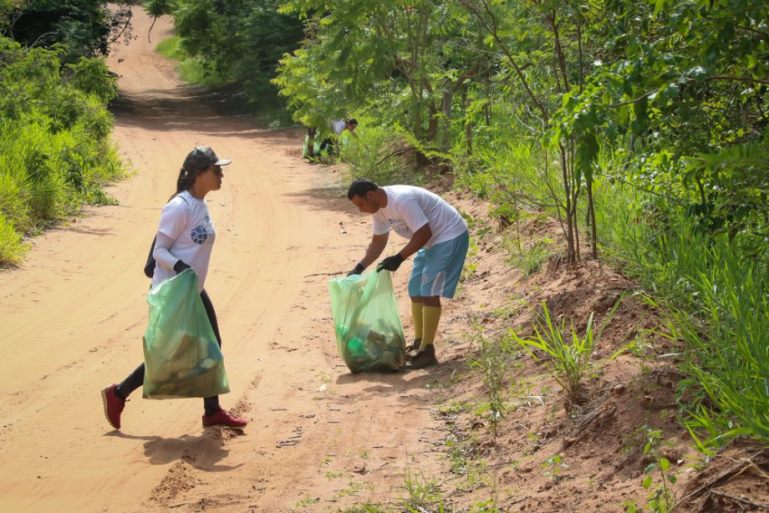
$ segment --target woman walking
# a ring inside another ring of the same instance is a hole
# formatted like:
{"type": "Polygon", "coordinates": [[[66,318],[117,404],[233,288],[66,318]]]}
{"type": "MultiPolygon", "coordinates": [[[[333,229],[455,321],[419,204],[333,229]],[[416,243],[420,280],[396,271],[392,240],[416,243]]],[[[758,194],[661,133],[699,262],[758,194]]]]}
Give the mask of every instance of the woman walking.
{"type": "MultiPolygon", "coordinates": [[[[214,307],[204,288],[212,249],[215,238],[215,230],[204,198],[210,192],[221,188],[223,175],[222,166],[230,165],[230,160],[218,158],[210,147],[198,146],[187,155],[178,177],[176,192],[165,206],[162,212],[154,246],[153,255],[156,262],[151,285],[156,286],[188,268],[192,268],[198,276],[198,286],[202,302],[220,347],[221,339],[214,307]]],[[[112,385],[102,390],[105,415],[109,423],[116,429],[120,429],[122,412],[129,395],[144,383],[145,364],[141,364],[121,383],[112,385]]],[[[234,416],[220,407],[218,396],[204,398],[204,414],[201,421],[205,427],[218,425],[234,427],[244,427],[248,421],[234,416]]]]}

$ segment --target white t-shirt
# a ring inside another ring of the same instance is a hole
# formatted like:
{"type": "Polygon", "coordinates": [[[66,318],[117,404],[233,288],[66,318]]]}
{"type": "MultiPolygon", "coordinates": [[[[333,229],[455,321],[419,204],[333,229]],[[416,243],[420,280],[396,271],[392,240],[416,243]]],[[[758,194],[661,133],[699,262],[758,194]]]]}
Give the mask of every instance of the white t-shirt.
{"type": "Polygon", "coordinates": [[[344,129],[346,126],[346,121],[342,119],[340,120],[336,120],[332,121],[332,126],[333,130],[337,135],[341,134],[344,129]]]}
{"type": "Polygon", "coordinates": [[[167,251],[158,251],[157,246],[154,255],[157,263],[153,277],[153,287],[176,275],[173,267],[177,261],[181,260],[191,266],[198,276],[198,287],[202,292],[206,278],[211,254],[216,235],[215,230],[205,201],[194,197],[188,191],[184,191],[173,198],[165,205],[162,212],[158,229],[158,236],[164,236],[174,241],[167,251]]]}
{"type": "Polygon", "coordinates": [[[387,206],[378,210],[373,216],[373,230],[375,235],[381,235],[389,232],[391,227],[397,234],[409,240],[417,230],[428,223],[433,234],[424,247],[429,248],[436,244],[454,239],[468,230],[464,220],[457,210],[439,196],[423,188],[405,185],[393,185],[382,187],[388,198],[387,206]]]}

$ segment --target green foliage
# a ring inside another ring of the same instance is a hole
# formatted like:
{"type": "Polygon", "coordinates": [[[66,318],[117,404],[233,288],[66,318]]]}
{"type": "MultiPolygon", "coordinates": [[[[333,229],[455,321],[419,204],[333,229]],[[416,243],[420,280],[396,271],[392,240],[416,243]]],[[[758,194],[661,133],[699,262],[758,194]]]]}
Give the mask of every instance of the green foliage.
{"type": "MultiPolygon", "coordinates": [[[[546,152],[536,140],[524,133],[518,133],[506,127],[500,130],[494,141],[478,146],[471,160],[464,160],[457,157],[462,150],[458,147],[451,150],[453,160],[462,164],[457,170],[458,185],[467,188],[480,197],[488,201],[491,214],[505,224],[517,223],[529,213],[538,212],[556,216],[556,204],[551,192],[557,183],[557,177],[553,175],[553,168],[539,166],[546,152]]],[[[518,253],[523,249],[518,243],[518,253]]]]}
{"type": "Polygon", "coordinates": [[[611,219],[619,225],[611,238],[611,246],[626,263],[626,272],[640,279],[645,286],[674,305],[668,329],[673,337],[685,343],[689,356],[685,369],[691,377],[687,385],[691,398],[686,406],[690,416],[687,424],[695,440],[703,451],[720,446],[737,436],[745,436],[764,441],[769,440],[768,404],[765,377],[769,375],[766,352],[769,342],[769,306],[766,301],[769,290],[769,260],[764,252],[757,252],[756,236],[747,231],[714,234],[704,229],[698,219],[692,219],[684,207],[659,209],[651,215],[648,211],[652,196],[624,187],[613,187],[614,198],[606,198],[606,223],[611,219]]]}
{"type": "Polygon", "coordinates": [[[491,340],[480,334],[480,329],[476,328],[477,338],[480,344],[480,352],[470,363],[470,367],[481,371],[486,389],[489,407],[488,418],[493,435],[495,436],[498,423],[504,416],[507,411],[504,392],[504,377],[511,351],[505,339],[497,341],[491,340]]]}
{"type": "Polygon", "coordinates": [[[173,11],[177,35],[181,37],[181,45],[187,56],[195,60],[196,66],[202,74],[202,80],[212,76],[216,83],[235,83],[245,94],[250,104],[259,109],[275,107],[277,91],[270,81],[275,75],[278,62],[282,55],[294,49],[303,35],[301,23],[294,17],[279,13],[277,0],[237,0],[224,3],[213,0],[176,0],[173,11]]]}
{"type": "Polygon", "coordinates": [[[325,0],[296,0],[283,2],[282,12],[295,14],[305,21],[307,35],[300,48],[282,59],[276,83],[289,102],[296,120],[308,126],[322,126],[327,120],[346,116],[347,112],[366,110],[386,127],[402,126],[421,143],[428,143],[430,149],[447,149],[451,128],[452,103],[467,78],[486,63],[475,60],[469,48],[479,48],[481,39],[471,20],[458,5],[424,0],[413,2],[375,2],[363,0],[342,3],[325,0]]]}
{"type": "Polygon", "coordinates": [[[705,445],[720,446],[736,436],[748,436],[764,443],[769,442],[769,396],[769,360],[767,352],[769,345],[769,268],[766,258],[755,259],[743,257],[721,236],[705,251],[711,261],[709,267],[692,273],[690,279],[703,315],[699,317],[693,317],[681,311],[677,312],[671,325],[672,334],[686,342],[692,354],[688,369],[702,387],[711,407],[702,402],[693,408],[689,426],[693,434],[702,429],[709,435],[705,445]]]}
{"type": "Polygon", "coordinates": [[[175,0],[145,0],[142,5],[148,14],[154,17],[158,17],[164,15],[172,14],[175,7],[175,0]]]}
{"type": "Polygon", "coordinates": [[[444,511],[443,500],[439,485],[436,481],[427,478],[421,474],[416,475],[408,474],[404,481],[403,487],[405,495],[400,502],[401,507],[403,511],[414,512],[429,510],[433,511],[437,507],[439,511],[444,511]]]}
{"type": "Polygon", "coordinates": [[[220,87],[226,84],[227,79],[218,75],[205,66],[203,58],[199,56],[190,56],[185,49],[182,40],[179,36],[172,36],[159,43],[156,47],[156,51],[167,58],[178,61],[178,69],[181,77],[185,82],[211,88],[215,88],[220,87]]]}
{"type": "Polygon", "coordinates": [[[0,190],[0,265],[18,263],[23,251],[21,235],[32,233],[66,216],[77,212],[84,203],[104,203],[112,201],[103,194],[102,186],[122,173],[119,162],[109,138],[113,120],[103,105],[115,92],[114,78],[108,75],[102,59],[84,59],[64,68],[64,77],[60,73],[62,67],[56,52],[38,48],[26,50],[6,38],[0,38],[0,58],[5,64],[0,70],[0,190]]]}
{"type": "Polygon", "coordinates": [[[167,38],[156,45],[155,50],[166,58],[180,61],[188,57],[181,46],[181,38],[175,35],[167,38]]]}
{"type": "Polygon", "coordinates": [[[59,48],[61,52],[60,57],[63,63],[73,63],[81,58],[107,54],[111,43],[115,42],[121,35],[129,35],[130,5],[127,1],[113,2],[113,9],[108,8],[107,0],[38,0],[16,1],[11,0],[0,3],[0,28],[4,29],[4,34],[27,47],[59,48]]]}
{"type": "MultiPolygon", "coordinates": [[[[654,461],[645,467],[645,474],[642,480],[642,487],[650,492],[647,498],[647,506],[652,513],[670,513],[676,504],[676,497],[671,487],[677,482],[677,475],[670,470],[670,461],[660,453],[659,448],[662,441],[662,432],[643,425],[644,441],[642,451],[644,455],[654,461]],[[659,474],[659,483],[658,487],[653,487],[654,482],[653,475],[655,469],[659,474]]],[[[639,513],[643,511],[634,501],[626,501],[623,505],[625,513],[639,513]]]]}
{"type": "Polygon", "coordinates": [[[523,272],[524,276],[529,276],[539,271],[541,267],[555,252],[553,245],[554,241],[548,238],[544,238],[527,243],[522,243],[516,226],[516,238],[506,237],[503,240],[503,244],[509,255],[508,259],[509,263],[523,272]]]}
{"type": "Polygon", "coordinates": [[[384,128],[375,126],[356,130],[356,136],[339,143],[341,159],[349,164],[345,170],[345,182],[349,183],[352,179],[365,177],[381,185],[388,185],[396,183],[415,183],[418,177],[413,174],[414,164],[408,160],[408,147],[400,141],[393,138],[392,133],[384,128]]]}
{"type": "Polygon", "coordinates": [[[358,505],[342,510],[338,510],[338,513],[387,513],[387,511],[380,506],[371,504],[364,504],[362,505],[358,505]]]}
{"type": "Polygon", "coordinates": [[[569,466],[564,460],[563,456],[560,454],[555,454],[555,455],[548,457],[541,465],[544,475],[554,481],[560,481],[562,471],[569,468],[569,466]]]}
{"type": "Polygon", "coordinates": [[[549,371],[566,393],[569,404],[579,404],[585,400],[585,393],[583,380],[591,366],[591,359],[595,344],[595,340],[593,328],[593,313],[589,315],[584,335],[580,336],[572,326],[571,333],[571,342],[566,341],[564,321],[559,324],[553,323],[547,304],[542,304],[541,321],[535,326],[533,338],[523,338],[511,329],[510,334],[513,340],[528,352],[530,356],[536,360],[544,360],[549,371]]]}
{"type": "Polygon", "coordinates": [[[152,28],[153,28],[158,17],[164,15],[171,14],[175,7],[175,0],[145,0],[143,3],[143,7],[148,14],[154,18],[148,30],[148,34],[147,35],[149,41],[152,28]]]}
{"type": "Polygon", "coordinates": [[[67,69],[71,72],[70,81],[72,85],[81,91],[89,95],[96,97],[101,103],[105,104],[114,99],[118,96],[118,92],[116,79],[110,75],[104,59],[88,58],[83,57],[76,63],[67,65],[67,69]]]}
{"type": "Polygon", "coordinates": [[[446,154],[463,175],[463,182],[491,199],[501,217],[511,219],[519,208],[554,211],[563,222],[570,260],[580,258],[580,231],[589,228],[593,253],[598,242],[593,186],[603,173],[646,190],[662,193],[686,208],[704,231],[751,232],[767,224],[764,142],[767,46],[761,21],[768,12],[764,1],[730,1],[708,5],[693,1],[657,4],[624,2],[520,4],[467,0],[438,8],[430,2],[382,5],[363,0],[340,5],[322,0],[286,0],[283,10],[303,17],[307,33],[301,49],[283,58],[277,82],[299,122],[320,127],[349,111],[366,112],[386,127],[404,127],[421,153],[442,160],[446,154]],[[619,154],[620,167],[607,169],[599,164],[602,155],[619,154]],[[531,150],[531,158],[517,159],[524,148],[531,150]]]}

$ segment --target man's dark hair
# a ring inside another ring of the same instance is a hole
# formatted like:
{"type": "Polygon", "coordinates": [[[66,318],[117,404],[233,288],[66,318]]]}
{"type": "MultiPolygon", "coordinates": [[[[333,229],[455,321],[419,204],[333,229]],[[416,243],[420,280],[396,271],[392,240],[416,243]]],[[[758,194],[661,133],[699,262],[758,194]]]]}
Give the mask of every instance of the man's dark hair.
{"type": "Polygon", "coordinates": [[[375,191],[379,189],[378,185],[372,181],[367,179],[357,179],[353,181],[349,187],[347,194],[348,199],[352,200],[354,196],[365,197],[367,193],[371,191],[375,191]]]}

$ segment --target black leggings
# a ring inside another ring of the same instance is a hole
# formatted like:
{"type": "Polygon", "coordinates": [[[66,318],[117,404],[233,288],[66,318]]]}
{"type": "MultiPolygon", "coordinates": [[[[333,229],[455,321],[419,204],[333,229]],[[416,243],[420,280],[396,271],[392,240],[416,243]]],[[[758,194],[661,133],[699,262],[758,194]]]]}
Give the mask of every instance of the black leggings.
{"type": "MultiPolygon", "coordinates": [[[[145,371],[145,366],[143,362],[122,382],[118,386],[117,394],[124,399],[143,384],[145,371]]],[[[201,299],[220,348],[222,343],[215,311],[212,302],[204,289],[200,294],[201,299]]],[[[204,407],[206,415],[212,415],[220,408],[218,396],[204,398],[204,407]]]]}

